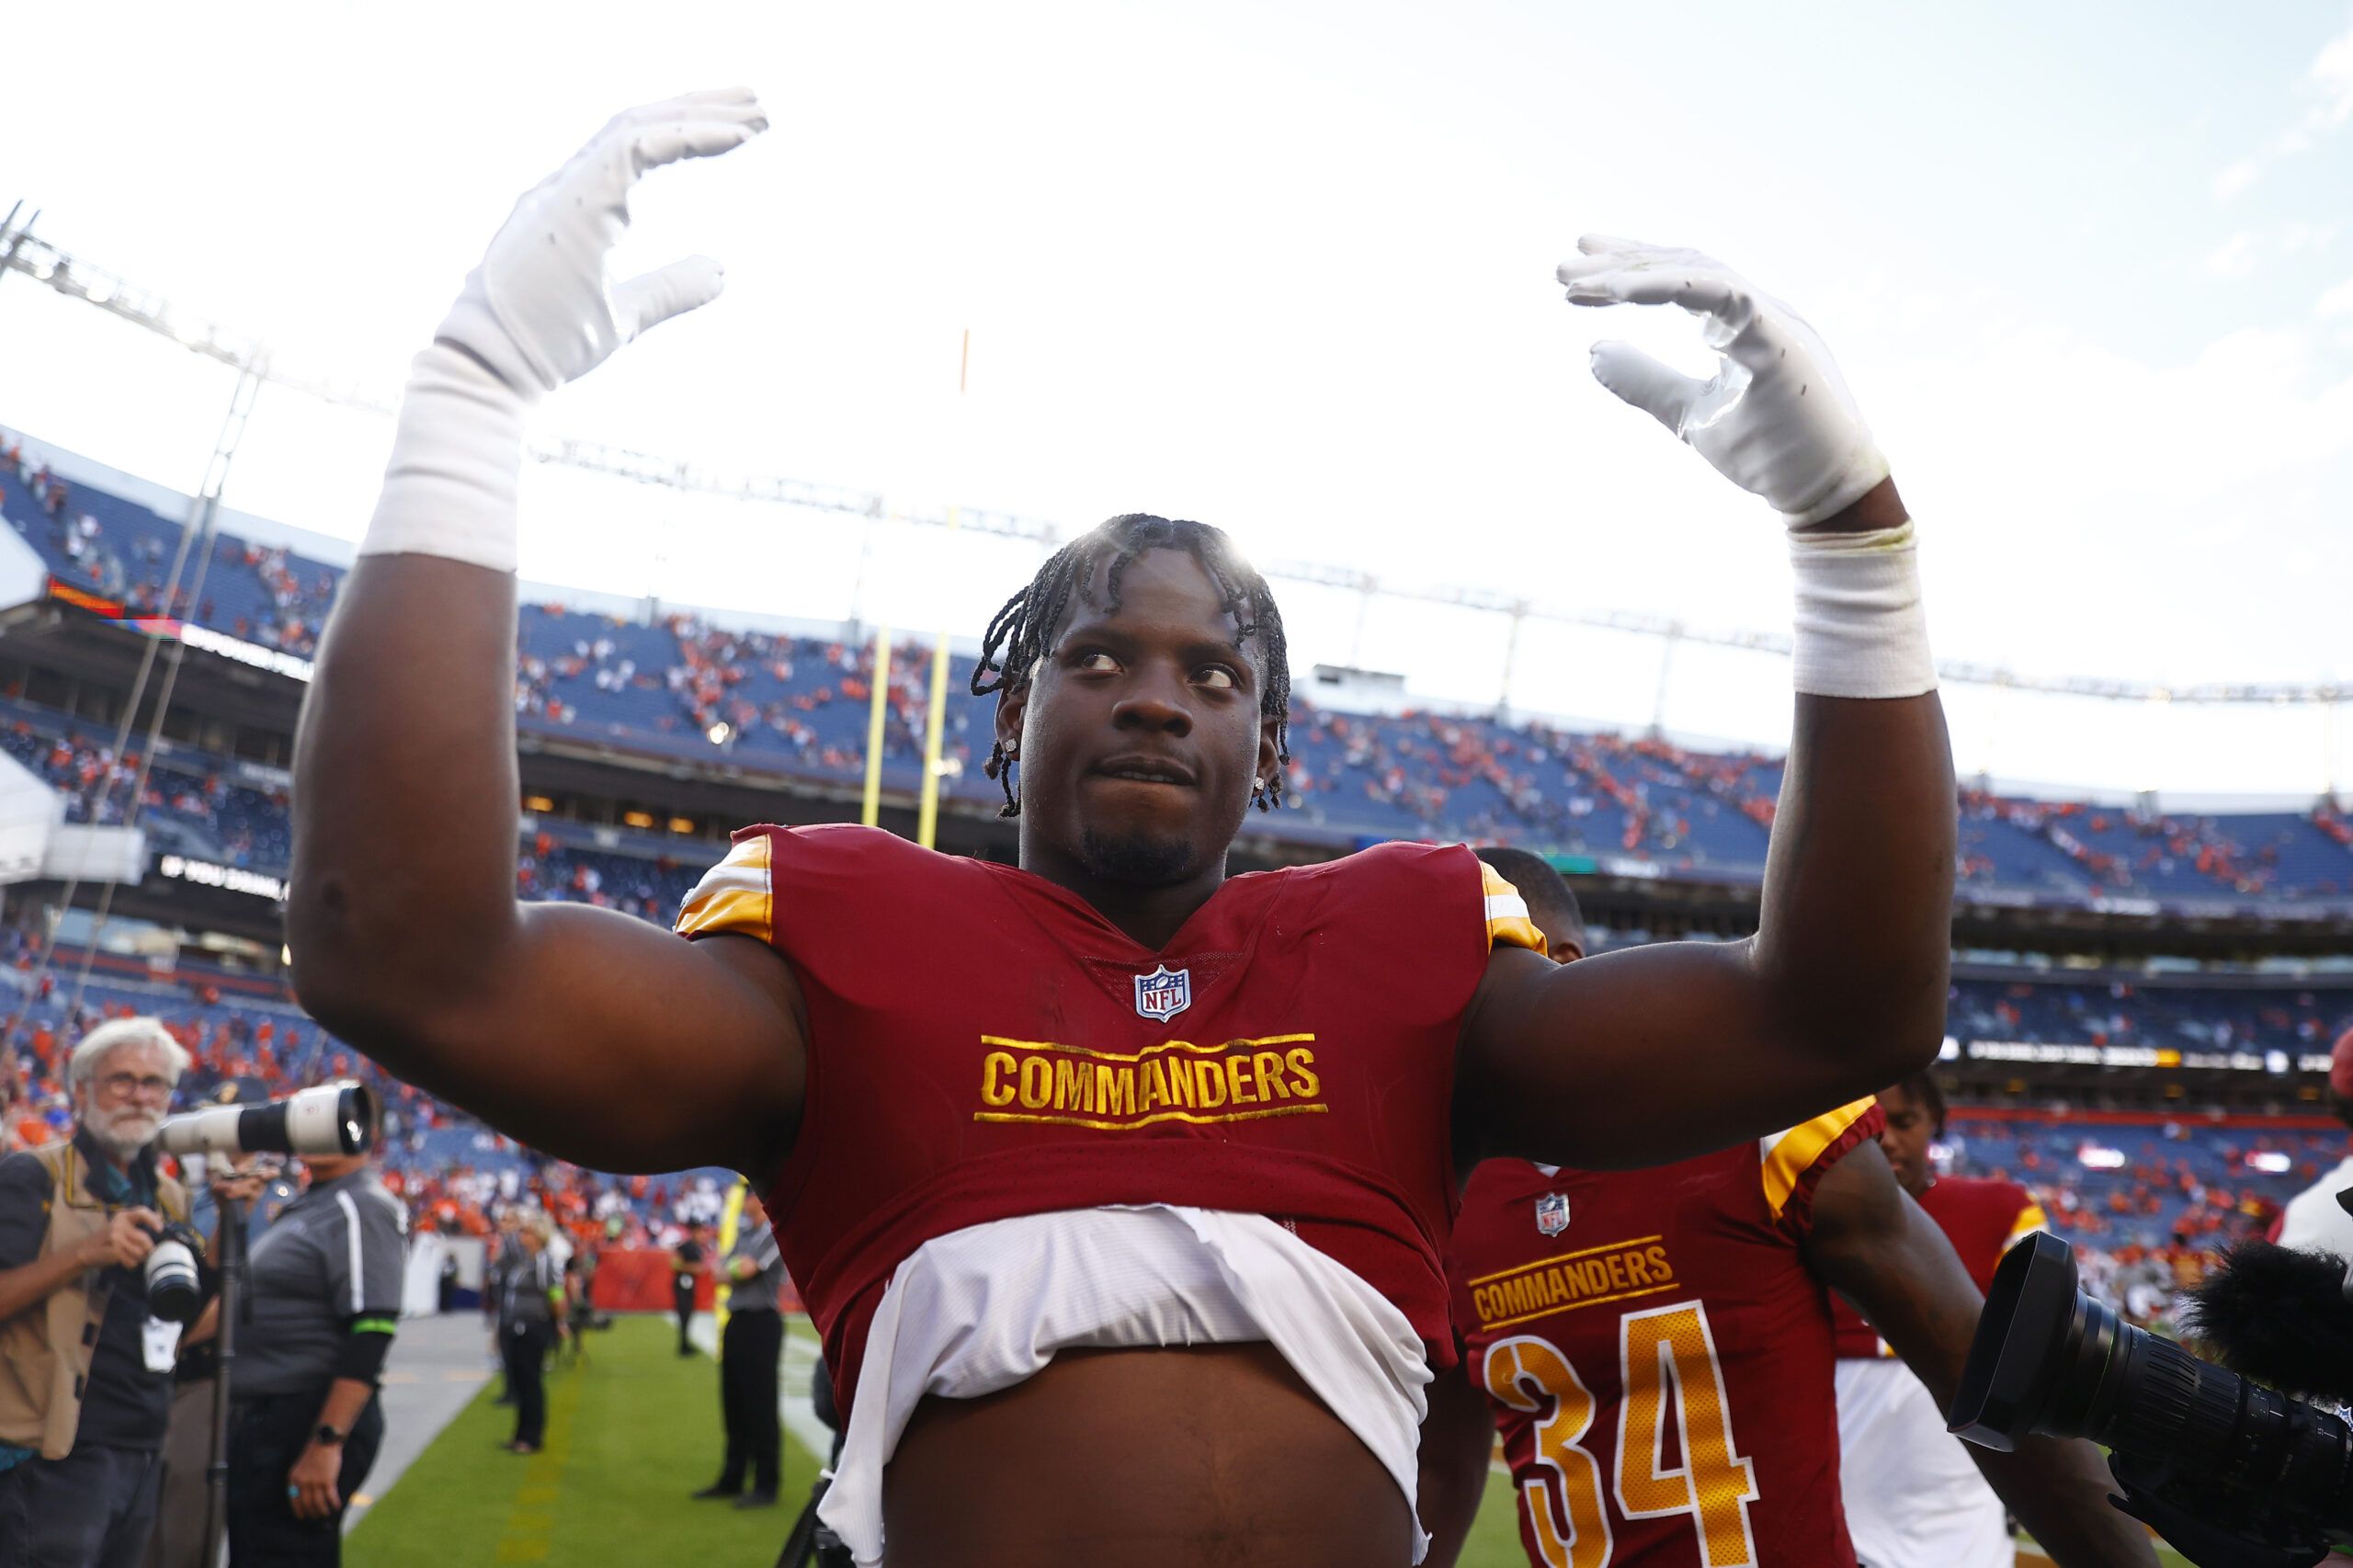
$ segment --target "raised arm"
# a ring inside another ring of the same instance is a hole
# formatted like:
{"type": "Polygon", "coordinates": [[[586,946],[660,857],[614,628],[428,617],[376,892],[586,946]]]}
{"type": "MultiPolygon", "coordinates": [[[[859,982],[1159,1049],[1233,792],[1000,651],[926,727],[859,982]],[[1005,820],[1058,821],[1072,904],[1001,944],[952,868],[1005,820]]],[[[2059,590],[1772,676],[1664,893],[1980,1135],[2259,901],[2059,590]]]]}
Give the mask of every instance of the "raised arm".
{"type": "Polygon", "coordinates": [[[1577,304],[1676,303],[1703,318],[1708,341],[1725,355],[1716,378],[1695,381],[1616,343],[1596,346],[1594,371],[1611,391],[1657,417],[1737,483],[1771,503],[1788,524],[1797,589],[1794,729],[1767,861],[1757,934],[1743,943],[1664,944],[1558,966],[1521,950],[1498,950],[1466,1019],[1457,1090],[1458,1162],[1501,1153],[1591,1167],[1660,1164],[1783,1128],[1870,1092],[1932,1060],[1943,1036],[1955,831],[1954,776],[1919,602],[1912,527],[1885,466],[1820,341],[1796,314],[1699,254],[1590,237],[1560,275],[1577,304]]]}
{"type": "Polygon", "coordinates": [[[514,728],[516,486],[529,403],[591,369],[637,332],[716,296],[717,264],[697,257],[632,280],[609,282],[606,257],[626,226],[629,187],[645,168],[735,147],[766,125],[748,92],[698,95],[620,115],[556,175],[522,198],[412,374],[381,499],[325,634],[297,733],[289,939],[297,994],[320,1022],[391,1069],[545,1151],[612,1171],[646,1171],[719,1162],[758,1172],[781,1153],[799,1113],[804,1024],[796,981],[780,956],[742,937],[690,943],[614,912],[566,904],[518,904],[513,894],[519,815],[514,728]]]}
{"type": "MultiPolygon", "coordinates": [[[[1984,1303],[1947,1236],[1900,1187],[1876,1143],[1857,1147],[1824,1176],[1815,1194],[1807,1258],[1816,1277],[1854,1301],[1876,1330],[1926,1384],[1940,1409],[1949,1406],[1984,1303]]],[[[2081,1440],[2027,1437],[2009,1454],[1967,1445],[1971,1457],[2013,1513],[2060,1568],[2154,1568],[2156,1560],[2146,1528],[2106,1502],[2114,1485],[2098,1449],[2081,1440]]]]}

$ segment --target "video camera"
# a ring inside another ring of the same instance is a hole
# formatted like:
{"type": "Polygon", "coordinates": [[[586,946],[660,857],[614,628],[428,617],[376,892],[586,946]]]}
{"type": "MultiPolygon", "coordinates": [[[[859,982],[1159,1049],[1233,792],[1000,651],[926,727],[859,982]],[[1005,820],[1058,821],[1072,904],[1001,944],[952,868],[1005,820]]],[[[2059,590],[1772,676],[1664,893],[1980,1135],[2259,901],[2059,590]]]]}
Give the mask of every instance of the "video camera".
{"type": "Polygon", "coordinates": [[[2073,1249],[2054,1236],[2040,1233],[2015,1245],[2000,1262],[1949,1418],[1949,1429],[1970,1441],[2008,1452],[2024,1434],[2087,1438],[2110,1449],[2109,1468],[2123,1494],[2117,1506],[2150,1526],[2199,1568],[2313,1568],[2336,1546],[2353,1546],[2353,1429],[2341,1415],[2280,1389],[2337,1403],[2353,1399],[2353,1310],[2344,1260],[2254,1242],[2242,1244],[2189,1299],[2184,1327],[2220,1353],[2222,1365],[2200,1359],[2177,1344],[2131,1324],[2078,1289],[2073,1249]]]}

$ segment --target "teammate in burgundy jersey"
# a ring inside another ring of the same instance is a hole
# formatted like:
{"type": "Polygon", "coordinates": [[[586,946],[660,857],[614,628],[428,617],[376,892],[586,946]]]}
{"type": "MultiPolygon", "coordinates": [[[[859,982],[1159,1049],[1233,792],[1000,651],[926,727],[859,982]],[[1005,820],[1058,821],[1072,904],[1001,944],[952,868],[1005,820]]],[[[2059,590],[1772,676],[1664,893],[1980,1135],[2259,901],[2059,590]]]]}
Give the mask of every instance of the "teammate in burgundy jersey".
{"type": "MultiPolygon", "coordinates": [[[[1893,1354],[1869,1305],[1840,1302],[1837,1309],[1838,1403],[1841,1437],[1854,1457],[1846,1472],[1846,1498],[1852,1535],[1870,1568],[1991,1568],[2012,1559],[2003,1496],[1988,1484],[1983,1453],[1944,1431],[1945,1390],[1931,1394],[1886,1359],[1893,1354]]],[[[1904,1188],[1947,1235],[1981,1293],[1988,1287],[2001,1256],[2013,1242],[2047,1223],[2044,1212],[2023,1186],[2005,1180],[1938,1176],[1931,1166],[1930,1142],[1944,1131],[1945,1106],[1935,1078],[1924,1070],[1881,1092],[1887,1120],[1881,1139],[1889,1163],[1904,1188]]]]}
{"type": "MultiPolygon", "coordinates": [[[[1884,1114],[1866,1097],[1776,1135],[1649,1171],[1591,1172],[1502,1158],[1480,1164],[1468,1178],[1448,1264],[1463,1366],[1435,1384],[1424,1434],[1422,1502],[1436,1568],[1449,1568],[1484,1490],[1492,1432],[1500,1431],[1523,1545],[1534,1568],[1849,1568],[1858,1562],[1841,1508],[1830,1290],[1865,1300],[1913,1353],[1921,1376],[1948,1388],[1965,1353],[1980,1303],[1945,1238],[1904,1197],[1876,1142],[1884,1114]]],[[[2088,1445],[2044,1443],[2030,1456],[1988,1455],[1992,1470],[2023,1513],[2047,1524],[2062,1566],[2153,1563],[2145,1531],[2106,1506],[2107,1477],[2088,1445]]],[[[1521,892],[1556,961],[1579,959],[1586,940],[1573,893],[1549,866],[1516,850],[1481,850],[1521,892]]]]}
{"type": "MultiPolygon", "coordinates": [[[[323,642],[300,732],[288,940],[303,1004],[344,1040],[540,1149],[608,1171],[727,1165],[772,1185],[776,1221],[828,1328],[834,1369],[890,1368],[880,1414],[861,1376],[835,1491],[872,1505],[864,1554],[926,1564],[1404,1564],[1416,1555],[1412,1440],[1441,1300],[1451,1174],[1492,1154],[1609,1166],[1677,1159],[1802,1122],[1927,1061],[1943,1037],[1955,792],[1902,501],[1819,341],[1780,304],[1697,254],[1592,237],[1558,274],[1575,304],[1681,304],[1739,364],[1705,384],[1606,344],[1597,373],[1779,513],[1801,585],[1794,727],[1754,939],[1659,947],[1562,969],[1514,937],[1515,905],[1462,851],[1394,849],[1228,882],[1226,855],[1251,805],[1282,801],[1290,678],[1280,617],[1266,583],[1213,528],[1122,517],[1059,550],[989,624],[983,665],[1020,869],[965,867],[845,830],[756,830],[699,891],[680,940],[606,909],[515,902],[515,484],[528,407],[720,287],[707,259],[620,280],[608,270],[637,176],[669,161],[724,153],[767,124],[750,94],[721,91],[627,112],[518,203],[413,374],[379,507],[323,642]],[[1107,1236],[1126,1266],[1083,1267],[1107,1236]]],[[[1682,526],[1660,548],[1705,557],[1682,526]]]]}

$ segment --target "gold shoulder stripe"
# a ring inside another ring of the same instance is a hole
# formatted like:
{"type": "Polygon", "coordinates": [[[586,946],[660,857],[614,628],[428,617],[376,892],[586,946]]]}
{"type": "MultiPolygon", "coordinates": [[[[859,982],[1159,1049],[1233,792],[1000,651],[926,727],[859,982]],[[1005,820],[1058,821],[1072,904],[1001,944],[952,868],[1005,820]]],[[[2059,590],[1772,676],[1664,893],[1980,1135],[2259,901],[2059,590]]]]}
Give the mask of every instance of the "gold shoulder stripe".
{"type": "Polygon", "coordinates": [[[1490,950],[1499,943],[1525,948],[1543,956],[1548,954],[1547,941],[1532,922],[1526,902],[1517,889],[1490,865],[1481,859],[1485,926],[1490,950]]]}
{"type": "Polygon", "coordinates": [[[2039,1204],[2029,1201],[2016,1218],[2006,1244],[2014,1244],[2024,1236],[2050,1228],[2047,1214],[2039,1204]]]}
{"type": "Polygon", "coordinates": [[[1865,1096],[1786,1131],[1759,1140],[1762,1185],[1771,1216],[1778,1221],[1798,1183],[1812,1165],[1876,1103],[1875,1096],[1865,1096]]]}
{"type": "Polygon", "coordinates": [[[750,936],[766,942],[773,939],[770,836],[763,832],[738,840],[722,861],[708,872],[686,898],[674,929],[688,937],[722,933],[750,936]]]}

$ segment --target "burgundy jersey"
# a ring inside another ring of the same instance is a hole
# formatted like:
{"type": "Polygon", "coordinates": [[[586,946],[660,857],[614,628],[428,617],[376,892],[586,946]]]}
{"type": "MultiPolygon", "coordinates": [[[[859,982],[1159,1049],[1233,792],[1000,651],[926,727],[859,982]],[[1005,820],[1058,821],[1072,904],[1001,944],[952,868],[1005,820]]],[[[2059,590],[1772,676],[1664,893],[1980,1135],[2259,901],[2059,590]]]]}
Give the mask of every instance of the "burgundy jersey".
{"type": "MultiPolygon", "coordinates": [[[[1943,1230],[1982,1295],[1989,1290],[1999,1260],[2012,1244],[2030,1233],[2048,1228],[2047,1215],[2025,1187],[2012,1181],[1985,1178],[1938,1177],[1918,1200],[1923,1210],[1943,1230]]],[[[1893,1351],[1849,1302],[1840,1298],[1835,1301],[1838,1357],[1856,1358],[1891,1356],[1893,1351]]]]}
{"type": "Polygon", "coordinates": [[[1323,865],[1230,878],[1159,952],[1143,949],[1074,893],[1019,869],[937,854],[875,829],[751,827],[688,899],[676,927],[690,938],[734,933],[767,941],[791,963],[807,1003],[809,1062],[804,1115],[790,1155],[767,1181],[767,1201],[789,1268],[822,1332],[837,1396],[855,1391],[867,1328],[893,1268],[926,1240],[985,1221],[1048,1211],[1154,1202],[1270,1216],[1357,1274],[1402,1310],[1443,1365],[1453,1356],[1440,1257],[1454,1207],[1449,1118],[1460,1019],[1498,941],[1543,949],[1519,897],[1466,848],[1389,845],[1323,865]]]}
{"type": "Polygon", "coordinates": [[[1773,1137],[1653,1170],[1593,1172],[1491,1159],[1474,1169],[1464,1194],[1448,1266],[1456,1325],[1464,1341],[1463,1372],[1486,1392],[1514,1481],[1523,1544],[1537,1568],[1852,1567],[1840,1499],[1832,1327],[1825,1289],[1807,1271],[1802,1253],[1821,1175],[1884,1123],[1875,1100],[1864,1098],[1773,1137]]]}

